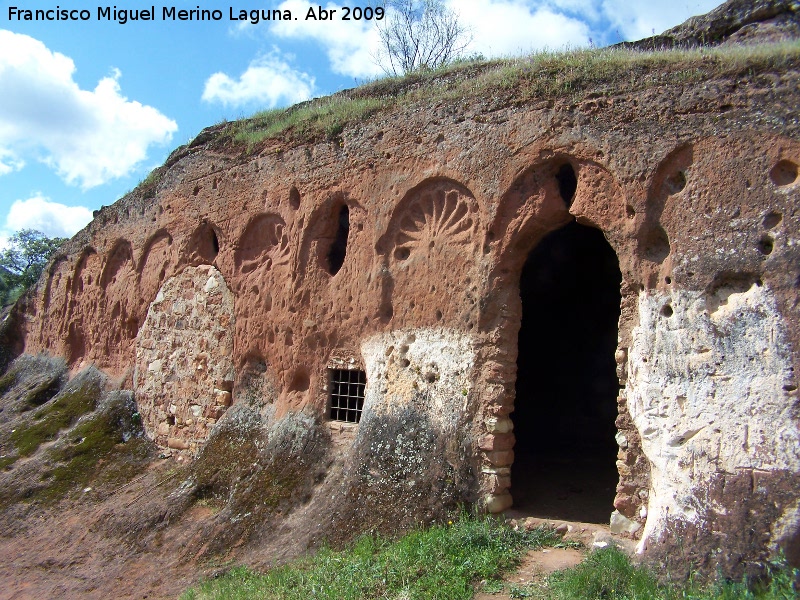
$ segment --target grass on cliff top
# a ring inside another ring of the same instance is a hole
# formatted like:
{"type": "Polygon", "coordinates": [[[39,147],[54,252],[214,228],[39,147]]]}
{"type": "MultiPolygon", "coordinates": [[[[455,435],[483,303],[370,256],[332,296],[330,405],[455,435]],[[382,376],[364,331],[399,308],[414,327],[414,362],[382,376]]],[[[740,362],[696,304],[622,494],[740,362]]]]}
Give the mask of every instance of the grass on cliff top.
{"type": "Polygon", "coordinates": [[[560,52],[541,51],[524,57],[480,62],[468,61],[455,63],[434,71],[412,73],[405,76],[384,78],[351,90],[299,104],[289,108],[265,111],[227,125],[222,134],[222,140],[245,145],[249,152],[290,130],[294,139],[305,141],[323,138],[341,143],[340,135],[346,127],[362,122],[379,112],[399,105],[422,101],[457,101],[475,98],[494,101],[502,105],[521,104],[537,100],[565,98],[575,102],[591,94],[602,95],[619,91],[629,92],[664,85],[701,83],[718,76],[747,77],[761,72],[797,67],[800,56],[800,39],[786,42],[746,46],[727,46],[647,52],[618,48],[572,50],[560,52]]]}
{"type": "Polygon", "coordinates": [[[372,534],[363,536],[344,551],[321,550],[313,556],[260,574],[243,567],[236,568],[220,578],[203,583],[185,593],[182,600],[242,600],[246,599],[281,600],[320,598],[335,600],[384,598],[466,600],[472,597],[475,583],[483,580],[496,579],[501,573],[517,564],[522,553],[528,548],[555,545],[562,540],[551,530],[516,531],[495,519],[463,517],[454,523],[412,532],[394,542],[372,534]]]}

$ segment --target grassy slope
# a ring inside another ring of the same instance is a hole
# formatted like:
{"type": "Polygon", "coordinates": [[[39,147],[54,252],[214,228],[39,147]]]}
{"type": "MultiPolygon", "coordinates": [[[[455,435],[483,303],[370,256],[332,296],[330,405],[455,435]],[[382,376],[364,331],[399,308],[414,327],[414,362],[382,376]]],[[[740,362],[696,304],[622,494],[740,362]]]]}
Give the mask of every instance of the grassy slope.
{"type": "Polygon", "coordinates": [[[617,49],[578,50],[558,53],[542,52],[524,57],[478,63],[464,62],[426,73],[414,73],[400,78],[385,78],[357,88],[283,109],[265,111],[227,125],[222,129],[219,140],[244,145],[249,151],[260,150],[267,140],[274,140],[279,146],[289,140],[307,141],[325,139],[342,143],[340,135],[346,127],[366,120],[378,113],[400,105],[416,102],[460,101],[473,98],[490,98],[502,105],[519,104],[558,98],[576,101],[589,95],[600,96],[620,91],[628,92],[665,85],[702,83],[717,77],[741,77],[767,71],[796,69],[800,64],[800,40],[770,44],[652,52],[617,49]]]}

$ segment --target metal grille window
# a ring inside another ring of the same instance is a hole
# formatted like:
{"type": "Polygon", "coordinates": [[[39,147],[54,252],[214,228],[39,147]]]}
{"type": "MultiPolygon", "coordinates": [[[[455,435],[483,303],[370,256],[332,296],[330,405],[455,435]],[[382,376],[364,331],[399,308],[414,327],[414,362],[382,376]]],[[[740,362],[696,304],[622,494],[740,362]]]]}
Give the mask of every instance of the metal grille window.
{"type": "Polygon", "coordinates": [[[366,380],[366,372],[359,370],[331,369],[330,374],[331,391],[330,398],[330,419],[351,423],[359,423],[363,408],[366,380]]]}

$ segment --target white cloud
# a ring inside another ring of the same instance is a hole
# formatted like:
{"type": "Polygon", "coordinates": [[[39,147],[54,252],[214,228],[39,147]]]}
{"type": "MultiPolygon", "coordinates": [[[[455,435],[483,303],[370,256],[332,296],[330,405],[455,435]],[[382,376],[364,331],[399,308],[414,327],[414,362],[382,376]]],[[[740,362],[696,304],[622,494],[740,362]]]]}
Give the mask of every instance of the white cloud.
{"type": "Polygon", "coordinates": [[[545,6],[532,7],[530,2],[519,0],[449,0],[450,8],[458,13],[461,21],[472,33],[473,40],[467,51],[481,53],[488,57],[524,54],[537,49],[560,49],[566,46],[588,46],[590,31],[588,25],[582,21],[557,12],[545,6]]]}
{"type": "Polygon", "coordinates": [[[129,100],[120,94],[119,71],[101,80],[93,91],[82,90],[73,80],[75,65],[71,59],[59,53],[50,51],[43,43],[25,35],[0,29],[0,175],[21,167],[23,156],[33,156],[49,165],[69,184],[79,183],[85,190],[130,173],[146,157],[148,148],[153,144],[167,144],[178,125],[154,108],[129,100]]]}
{"type": "Polygon", "coordinates": [[[650,0],[646,2],[630,2],[630,0],[602,0],[602,9],[609,21],[617,28],[624,39],[629,40],[638,40],[662,32],[683,22],[692,16],[706,13],[721,4],[720,0],[695,0],[691,2],[676,2],[668,0],[650,0]]]}
{"type": "Polygon", "coordinates": [[[298,20],[273,21],[270,28],[272,34],[288,39],[312,40],[323,46],[332,71],[341,75],[356,77],[369,77],[383,73],[373,59],[379,45],[379,39],[375,21],[355,20],[344,21],[338,18],[344,15],[341,5],[329,2],[325,6],[326,10],[336,10],[334,19],[324,21],[316,20],[304,20],[310,4],[301,0],[285,0],[277,8],[291,10],[298,20]]]}
{"type": "Polygon", "coordinates": [[[305,73],[292,69],[276,51],[252,62],[236,81],[224,73],[218,72],[210,76],[205,85],[202,100],[209,102],[219,102],[224,105],[240,106],[252,103],[259,103],[268,107],[274,107],[280,104],[291,104],[311,98],[315,83],[314,78],[305,73]]]}
{"type": "Polygon", "coordinates": [[[25,165],[25,161],[16,156],[11,150],[0,147],[0,176],[16,171],[21,170],[25,165]]]}
{"type": "Polygon", "coordinates": [[[86,207],[80,206],[71,207],[52,201],[40,194],[24,200],[16,200],[11,206],[5,222],[5,236],[21,229],[32,229],[40,231],[49,237],[71,237],[92,220],[92,211],[86,207]]]}
{"type": "MultiPolygon", "coordinates": [[[[576,0],[554,0],[551,8],[546,3],[533,3],[522,0],[447,0],[448,6],[458,14],[461,22],[470,32],[472,39],[466,53],[478,52],[490,57],[518,54],[541,48],[561,48],[568,45],[579,46],[588,45],[589,27],[585,22],[558,12],[560,7],[566,10],[582,10],[596,16],[597,10],[591,6],[582,5],[576,0]]],[[[283,38],[314,41],[322,46],[333,71],[342,75],[357,77],[371,77],[383,73],[373,58],[379,54],[380,44],[376,21],[344,21],[337,19],[325,21],[303,20],[309,5],[301,0],[284,0],[278,8],[291,10],[298,20],[271,22],[270,33],[283,38]]],[[[325,5],[326,10],[337,9],[337,16],[342,14],[341,5],[330,2],[325,5]]]]}
{"type": "Polygon", "coordinates": [[[591,21],[595,21],[601,17],[600,6],[601,2],[598,0],[549,0],[546,4],[559,11],[564,11],[578,15],[583,18],[587,19],[591,21]]]}

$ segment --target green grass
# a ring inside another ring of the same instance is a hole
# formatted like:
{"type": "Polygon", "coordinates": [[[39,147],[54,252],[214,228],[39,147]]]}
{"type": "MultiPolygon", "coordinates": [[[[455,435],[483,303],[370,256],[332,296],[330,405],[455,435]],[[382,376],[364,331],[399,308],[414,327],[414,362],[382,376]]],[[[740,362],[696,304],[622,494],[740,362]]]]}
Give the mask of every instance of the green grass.
{"type": "Polygon", "coordinates": [[[335,600],[384,598],[466,600],[472,597],[476,581],[496,579],[503,571],[515,566],[526,548],[556,545],[561,540],[552,530],[516,531],[496,519],[464,516],[451,524],[434,526],[429,529],[414,531],[395,541],[372,535],[364,535],[346,550],[338,551],[324,548],[311,557],[260,574],[243,567],[235,568],[220,578],[206,582],[182,595],[183,600],[242,600],[246,599],[283,600],[318,598],[335,600]]]}
{"type": "Polygon", "coordinates": [[[582,563],[575,568],[557,573],[551,576],[548,581],[549,595],[543,597],[561,600],[574,599],[588,600],[592,599],[623,600],[654,600],[662,597],[662,591],[655,578],[649,570],[633,566],[625,555],[614,547],[594,552],[582,563]]]}
{"type": "Polygon", "coordinates": [[[328,140],[335,141],[346,125],[364,120],[389,104],[386,100],[375,98],[352,99],[341,96],[332,96],[318,99],[287,109],[277,109],[260,112],[248,119],[234,122],[227,131],[228,136],[235,142],[247,144],[248,148],[254,147],[264,140],[276,137],[287,129],[293,129],[295,134],[300,137],[314,137],[322,135],[328,140]]]}
{"type": "Polygon", "coordinates": [[[769,583],[755,582],[750,585],[742,582],[720,581],[705,585],[690,582],[684,585],[660,585],[653,573],[645,567],[632,565],[626,555],[614,547],[597,551],[588,556],[586,560],[575,568],[551,574],[544,586],[528,586],[519,597],[538,598],[544,600],[788,600],[797,598],[797,593],[793,584],[795,574],[781,561],[772,564],[769,583]]]}
{"type": "Polygon", "coordinates": [[[516,531],[496,519],[464,516],[453,524],[415,531],[395,541],[369,535],[363,536],[342,552],[324,548],[316,554],[261,574],[244,567],[237,567],[217,579],[205,582],[183,593],[182,600],[287,600],[312,598],[349,600],[378,598],[409,599],[470,599],[478,586],[486,594],[506,592],[511,598],[533,598],[541,600],[791,600],[798,597],[793,581],[799,575],[780,560],[771,565],[769,581],[751,583],[723,581],[707,584],[663,585],[647,567],[633,566],[627,556],[614,547],[593,552],[577,567],[554,573],[542,581],[529,584],[510,584],[500,580],[501,573],[513,568],[527,549],[559,545],[562,541],[552,530],[516,531]]]}
{"type": "Polygon", "coordinates": [[[562,98],[575,103],[587,98],[669,85],[696,84],[718,77],[743,77],[773,70],[797,69],[800,59],[800,40],[770,44],[646,52],[619,48],[573,50],[558,52],[541,51],[527,56],[500,60],[458,62],[433,71],[417,72],[401,77],[388,77],[327,97],[317,99],[285,109],[269,110],[229,124],[221,132],[221,141],[245,146],[247,152],[259,151],[270,138],[278,143],[275,152],[282,152],[284,144],[325,139],[346,145],[341,135],[347,127],[364,121],[377,113],[417,102],[461,102],[476,99],[496,106],[525,104],[534,101],[562,98]]]}
{"type": "MultiPolygon", "coordinates": [[[[95,409],[98,393],[94,386],[88,384],[63,393],[50,405],[37,411],[33,416],[32,424],[26,426],[22,425],[16,428],[10,436],[20,456],[30,456],[45,442],[54,440],[62,429],[69,427],[81,416],[95,409]]],[[[42,385],[49,383],[45,381],[42,385]]]]}

